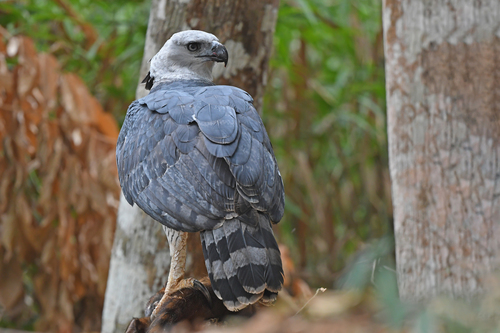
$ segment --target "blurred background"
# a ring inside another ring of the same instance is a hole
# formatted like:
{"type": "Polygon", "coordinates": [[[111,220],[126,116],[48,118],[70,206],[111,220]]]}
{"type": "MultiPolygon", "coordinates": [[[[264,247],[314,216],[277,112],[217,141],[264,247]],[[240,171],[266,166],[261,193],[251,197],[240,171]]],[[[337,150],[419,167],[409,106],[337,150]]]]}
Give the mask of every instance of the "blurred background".
{"type": "MultiPolygon", "coordinates": [[[[134,100],[143,51],[150,7],[150,1],[50,0],[0,1],[0,139],[2,143],[0,150],[0,327],[48,331],[94,331],[100,329],[100,320],[119,194],[114,157],[114,144],[128,105],[134,100]],[[42,76],[46,83],[40,86],[33,82],[42,76]]],[[[286,215],[275,230],[298,276],[312,287],[338,287],[352,269],[352,255],[359,259],[369,248],[368,270],[357,275],[363,285],[372,280],[373,242],[383,239],[382,255],[392,258],[392,214],[387,149],[381,0],[281,0],[262,116],[272,141],[286,188],[286,215]]]]}

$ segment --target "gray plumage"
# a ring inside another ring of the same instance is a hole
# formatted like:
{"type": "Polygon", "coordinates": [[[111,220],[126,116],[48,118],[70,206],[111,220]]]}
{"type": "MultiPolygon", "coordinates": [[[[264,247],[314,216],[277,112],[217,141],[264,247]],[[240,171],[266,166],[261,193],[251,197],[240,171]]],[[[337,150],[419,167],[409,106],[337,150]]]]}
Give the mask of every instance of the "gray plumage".
{"type": "MultiPolygon", "coordinates": [[[[202,71],[196,70],[192,76],[183,69],[180,74],[158,69],[156,61],[148,77],[153,87],[149,95],[133,102],[129,108],[117,142],[117,163],[120,182],[125,197],[131,205],[135,204],[156,220],[169,228],[190,232],[200,231],[207,270],[215,292],[230,310],[237,310],[257,301],[268,302],[274,300],[283,283],[283,273],[279,250],[270,224],[279,222],[284,213],[284,195],[283,184],[267,133],[248,93],[236,87],[213,85],[202,71]]],[[[181,47],[195,39],[211,48],[216,42],[213,35],[197,32],[183,37],[179,43],[181,47]]],[[[175,44],[174,36],[165,45],[167,55],[173,51],[167,44],[175,44]]],[[[175,45],[175,52],[183,51],[175,45]]]]}

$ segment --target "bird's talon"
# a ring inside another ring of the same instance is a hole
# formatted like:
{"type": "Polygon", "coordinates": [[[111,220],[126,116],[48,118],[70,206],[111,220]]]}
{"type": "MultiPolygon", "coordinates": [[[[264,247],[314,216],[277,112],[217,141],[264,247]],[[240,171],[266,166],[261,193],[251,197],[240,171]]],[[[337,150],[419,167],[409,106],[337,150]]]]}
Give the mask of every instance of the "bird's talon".
{"type": "Polygon", "coordinates": [[[159,310],[168,298],[173,299],[183,299],[184,294],[183,288],[192,288],[200,291],[208,302],[211,307],[212,305],[212,299],[210,293],[205,285],[201,282],[193,278],[185,279],[178,282],[174,287],[166,288],[156,294],[154,297],[156,299],[153,303],[153,297],[150,301],[150,305],[148,305],[145,311],[145,315],[149,317],[153,320],[156,316],[159,310]],[[178,291],[182,296],[174,295],[178,291]]]}
{"type": "Polygon", "coordinates": [[[193,279],[193,287],[203,293],[203,294],[207,300],[210,306],[211,308],[212,306],[212,301],[210,293],[204,284],[203,285],[200,281],[193,279]]]}

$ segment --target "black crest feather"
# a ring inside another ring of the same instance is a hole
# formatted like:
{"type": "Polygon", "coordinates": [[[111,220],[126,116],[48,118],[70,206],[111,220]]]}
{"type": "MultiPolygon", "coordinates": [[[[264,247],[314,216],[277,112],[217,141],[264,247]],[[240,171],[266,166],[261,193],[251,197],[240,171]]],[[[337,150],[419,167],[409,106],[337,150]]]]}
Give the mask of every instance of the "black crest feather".
{"type": "Polygon", "coordinates": [[[150,72],[149,71],[145,78],[140,82],[146,84],[145,87],[147,90],[151,90],[152,87],[154,82],[154,77],[151,77],[150,72]]]}

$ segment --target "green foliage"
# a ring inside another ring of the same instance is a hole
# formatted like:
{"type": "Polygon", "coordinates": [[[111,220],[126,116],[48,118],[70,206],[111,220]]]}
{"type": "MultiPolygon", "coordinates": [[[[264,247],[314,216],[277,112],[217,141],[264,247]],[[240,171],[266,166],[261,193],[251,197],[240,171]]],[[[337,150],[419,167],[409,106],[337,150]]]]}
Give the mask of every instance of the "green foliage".
{"type": "Polygon", "coordinates": [[[275,53],[271,63],[271,73],[264,109],[264,119],[271,137],[285,183],[287,199],[285,220],[281,225],[281,239],[286,241],[311,282],[322,285],[332,283],[336,273],[345,265],[345,260],[367,240],[387,234],[391,222],[390,191],[387,163],[387,150],[381,14],[381,2],[377,0],[345,1],[341,0],[282,1],[275,36],[275,53]]]}
{"type": "Polygon", "coordinates": [[[111,112],[120,120],[124,117],[124,112],[135,96],[135,89],[141,63],[150,6],[150,1],[132,0],[121,1],[89,0],[56,1],[52,0],[18,0],[0,2],[0,24],[13,34],[22,34],[35,40],[38,50],[49,52],[57,57],[65,71],[76,73],[86,82],[93,95],[97,97],[107,110],[111,112]],[[65,8],[60,4],[66,4],[70,9],[65,8]]]}

